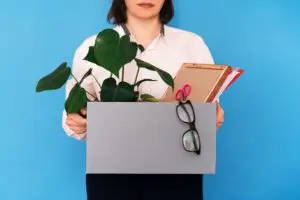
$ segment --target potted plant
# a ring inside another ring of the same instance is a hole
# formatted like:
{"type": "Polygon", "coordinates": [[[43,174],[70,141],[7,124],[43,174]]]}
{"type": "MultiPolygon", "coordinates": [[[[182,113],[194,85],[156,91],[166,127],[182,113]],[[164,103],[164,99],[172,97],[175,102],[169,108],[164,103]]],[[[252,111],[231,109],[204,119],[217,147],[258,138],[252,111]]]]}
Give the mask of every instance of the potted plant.
{"type": "MultiPolygon", "coordinates": [[[[150,81],[157,81],[150,79],[144,79],[137,82],[137,78],[140,68],[145,68],[145,69],[157,72],[163,81],[174,89],[174,82],[171,75],[151,64],[137,58],[136,55],[139,47],[143,51],[143,47],[134,42],[130,41],[130,37],[127,35],[120,37],[118,33],[113,29],[104,29],[103,31],[99,32],[96,38],[94,46],[90,46],[88,53],[84,59],[85,60],[95,64],[107,70],[111,73],[111,76],[106,78],[101,84],[97,81],[100,87],[100,99],[95,98],[95,101],[104,102],[126,102],[149,101],[159,101],[149,94],[140,94],[138,88],[143,82],[150,81]],[[124,81],[124,65],[134,60],[138,67],[136,77],[133,84],[124,81]],[[114,75],[119,79],[121,77],[119,84],[113,76],[114,75]],[[119,74],[120,70],[122,74],[119,74]]],[[[61,63],[54,71],[40,79],[36,86],[36,92],[40,92],[60,89],[67,81],[70,76],[72,76],[71,69],[66,62],[61,63]]],[[[93,76],[91,67],[80,80],[76,80],[76,83],[65,102],[65,108],[67,113],[79,113],[81,108],[87,105],[88,100],[87,95],[88,91],[81,87],[81,83],[89,76],[93,76]]]]}

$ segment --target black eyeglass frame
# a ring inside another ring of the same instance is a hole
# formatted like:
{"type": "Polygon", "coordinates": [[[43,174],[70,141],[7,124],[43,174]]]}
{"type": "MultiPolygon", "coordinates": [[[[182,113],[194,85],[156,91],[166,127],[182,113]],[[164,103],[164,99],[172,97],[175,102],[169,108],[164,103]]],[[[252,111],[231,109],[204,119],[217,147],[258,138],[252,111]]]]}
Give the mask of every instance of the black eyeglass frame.
{"type": "Polygon", "coordinates": [[[196,117],[195,113],[194,108],[190,100],[186,100],[185,102],[179,101],[177,106],[176,107],[176,111],[178,119],[184,123],[189,125],[189,129],[183,133],[182,138],[182,144],[185,151],[190,152],[194,152],[198,155],[200,155],[201,151],[201,143],[200,136],[197,129],[196,130],[195,120],[196,122],[196,117]],[[195,134],[197,134],[198,138],[199,145],[199,149],[194,150],[194,151],[186,149],[184,143],[184,138],[185,134],[190,133],[188,132],[192,132],[193,141],[195,149],[196,147],[197,149],[196,137],[195,139],[195,134]],[[189,121],[185,121],[180,118],[179,115],[178,111],[180,107],[184,110],[188,117],[189,121]],[[192,109],[193,115],[193,120],[192,122],[191,117],[185,106],[186,104],[190,105],[192,109]]]}

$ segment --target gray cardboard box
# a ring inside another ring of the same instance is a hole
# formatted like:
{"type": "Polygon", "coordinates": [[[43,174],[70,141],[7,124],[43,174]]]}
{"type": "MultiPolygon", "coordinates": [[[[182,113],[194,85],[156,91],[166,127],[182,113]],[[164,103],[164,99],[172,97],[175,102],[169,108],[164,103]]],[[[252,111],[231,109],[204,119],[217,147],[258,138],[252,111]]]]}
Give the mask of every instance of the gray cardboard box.
{"type": "Polygon", "coordinates": [[[196,127],[199,133],[201,142],[201,155],[185,151],[182,144],[182,135],[190,126],[181,122],[176,115],[176,110],[177,102],[165,103],[141,102],[89,102],[87,108],[88,112],[87,121],[87,140],[86,173],[111,174],[214,174],[216,162],[216,105],[213,103],[193,103],[196,117],[196,127]]]}

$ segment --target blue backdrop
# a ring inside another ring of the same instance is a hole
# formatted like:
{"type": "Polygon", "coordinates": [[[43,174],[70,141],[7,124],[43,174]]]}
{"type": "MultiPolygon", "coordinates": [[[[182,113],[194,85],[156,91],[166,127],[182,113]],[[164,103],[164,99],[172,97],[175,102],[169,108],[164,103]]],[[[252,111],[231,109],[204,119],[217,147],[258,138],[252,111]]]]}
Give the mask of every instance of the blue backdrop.
{"type": "MultiPolygon", "coordinates": [[[[267,199],[278,200],[300,200],[300,158],[299,112],[300,42],[300,1],[286,0],[253,0],[249,1],[231,0],[191,0],[187,1],[175,0],[176,16],[170,25],[198,33],[204,38],[210,49],[216,62],[244,68],[246,72],[239,81],[230,88],[221,98],[222,104],[225,111],[225,122],[217,136],[217,174],[205,176],[205,199],[214,200],[226,199],[231,200],[263,200],[267,199]]],[[[35,87],[39,78],[50,72],[63,60],[71,63],[75,50],[85,38],[108,26],[105,20],[110,0],[54,0],[50,1],[42,0],[13,0],[1,2],[0,10],[1,70],[1,105],[0,176],[0,199],[11,200],[64,200],[68,199],[79,200],[85,199],[85,142],[75,140],[66,136],[61,127],[61,113],[65,96],[64,90],[40,94],[35,94],[35,87]]]]}

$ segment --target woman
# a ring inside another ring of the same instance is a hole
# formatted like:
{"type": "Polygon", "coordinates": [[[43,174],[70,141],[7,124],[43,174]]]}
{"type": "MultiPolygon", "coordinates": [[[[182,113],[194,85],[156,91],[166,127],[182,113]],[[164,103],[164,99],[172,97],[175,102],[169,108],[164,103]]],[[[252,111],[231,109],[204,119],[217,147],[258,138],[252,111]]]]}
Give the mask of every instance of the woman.
{"type": "MultiPolygon", "coordinates": [[[[184,62],[213,64],[214,62],[209,50],[202,38],[196,34],[186,31],[171,27],[167,25],[174,15],[173,4],[172,0],[113,0],[111,8],[108,15],[108,22],[112,21],[116,25],[114,29],[121,35],[128,34],[132,39],[145,48],[138,51],[137,57],[143,60],[151,63],[166,71],[174,76],[184,62]]],[[[121,200],[126,199],[134,200],[135,199],[150,199],[148,200],[170,199],[174,200],[179,199],[202,199],[202,175],[106,175],[97,175],[87,174],[86,179],[88,200],[102,199],[106,200],[115,199],[121,200]]],[[[97,35],[93,35],[85,40],[76,51],[74,58],[72,70],[75,77],[80,80],[83,75],[89,68],[93,68],[93,73],[100,82],[109,76],[108,72],[82,59],[87,55],[89,47],[93,45],[97,35]]],[[[63,128],[68,135],[79,140],[84,140],[86,137],[86,119],[77,114],[69,114],[68,116],[64,110],[63,117],[63,128]]],[[[160,83],[154,82],[150,82],[143,84],[142,90],[146,91],[159,99],[167,88],[166,84],[161,81],[160,83]]],[[[99,97],[100,88],[93,78],[86,78],[82,86],[94,96],[99,97]]],[[[129,64],[126,67],[126,77],[125,81],[129,82],[134,80],[136,72],[136,66],[129,64]]],[[[142,69],[139,74],[139,79],[150,78],[160,80],[156,73],[142,69]]],[[[216,122],[217,130],[221,125],[224,118],[224,114],[223,110],[217,102],[217,118],[216,122]]],[[[75,79],[70,79],[67,84],[66,91],[66,97],[75,83],[75,79]]],[[[86,110],[82,108],[82,113],[86,116],[86,110]]],[[[87,96],[92,99],[91,95],[87,96]]]]}

